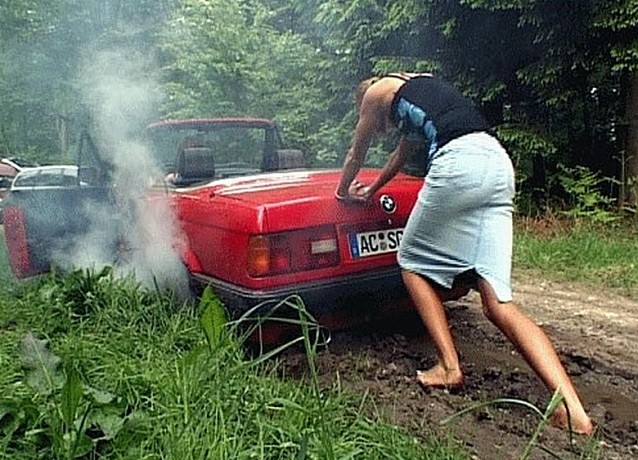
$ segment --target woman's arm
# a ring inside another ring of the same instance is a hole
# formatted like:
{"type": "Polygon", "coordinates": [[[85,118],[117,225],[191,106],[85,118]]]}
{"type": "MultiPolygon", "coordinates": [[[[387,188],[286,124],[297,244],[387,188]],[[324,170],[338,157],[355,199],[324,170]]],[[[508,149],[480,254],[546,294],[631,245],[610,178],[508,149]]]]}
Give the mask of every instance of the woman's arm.
{"type": "Polygon", "coordinates": [[[410,153],[419,148],[419,143],[409,140],[402,135],[396,148],[392,153],[375,181],[368,186],[361,185],[354,193],[356,197],[363,201],[368,200],[400,171],[410,153]]]}
{"type": "Polygon", "coordinates": [[[356,125],[351,146],[346,156],[342,170],[342,176],[335,192],[336,197],[340,199],[345,199],[349,197],[350,193],[355,191],[352,186],[355,178],[363,164],[370,144],[375,134],[379,131],[383,118],[384,112],[381,106],[381,101],[377,92],[368,90],[364,96],[360,110],[358,121],[356,125]]]}

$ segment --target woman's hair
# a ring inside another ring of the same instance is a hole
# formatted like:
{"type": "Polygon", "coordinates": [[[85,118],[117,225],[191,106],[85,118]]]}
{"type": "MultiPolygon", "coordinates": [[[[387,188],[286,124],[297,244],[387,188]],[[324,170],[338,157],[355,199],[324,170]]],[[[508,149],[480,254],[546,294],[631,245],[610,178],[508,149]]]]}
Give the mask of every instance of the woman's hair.
{"type": "Polygon", "coordinates": [[[358,112],[360,110],[364,96],[369,87],[375,83],[380,80],[380,77],[373,77],[367,79],[363,81],[358,85],[355,97],[355,106],[358,112]]]}

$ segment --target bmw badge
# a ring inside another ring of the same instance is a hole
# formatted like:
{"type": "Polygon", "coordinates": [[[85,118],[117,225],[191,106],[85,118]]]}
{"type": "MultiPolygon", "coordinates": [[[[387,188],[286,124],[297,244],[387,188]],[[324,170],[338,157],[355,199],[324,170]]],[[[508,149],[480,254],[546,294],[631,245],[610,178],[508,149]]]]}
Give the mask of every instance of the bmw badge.
{"type": "Polygon", "coordinates": [[[396,209],[396,203],[394,199],[390,196],[388,195],[382,195],[379,200],[380,205],[383,210],[384,211],[389,214],[395,213],[396,209]]]}

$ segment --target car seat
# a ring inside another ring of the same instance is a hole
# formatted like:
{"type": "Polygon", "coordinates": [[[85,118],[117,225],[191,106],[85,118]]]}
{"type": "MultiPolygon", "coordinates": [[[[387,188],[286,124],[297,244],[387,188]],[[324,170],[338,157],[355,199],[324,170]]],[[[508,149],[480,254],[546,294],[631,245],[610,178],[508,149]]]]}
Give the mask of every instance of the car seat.
{"type": "Polygon", "coordinates": [[[195,183],[213,179],[215,175],[215,166],[213,153],[211,149],[206,147],[189,147],[183,149],[179,152],[176,164],[176,172],[175,185],[189,185],[195,183]]]}

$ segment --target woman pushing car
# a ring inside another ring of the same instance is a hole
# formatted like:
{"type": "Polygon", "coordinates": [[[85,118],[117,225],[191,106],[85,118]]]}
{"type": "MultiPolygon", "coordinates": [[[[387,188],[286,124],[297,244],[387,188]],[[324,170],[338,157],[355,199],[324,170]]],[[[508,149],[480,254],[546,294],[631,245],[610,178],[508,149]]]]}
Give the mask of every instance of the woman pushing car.
{"type": "Polygon", "coordinates": [[[426,177],[406,226],[398,255],[398,261],[406,288],[436,348],[438,362],[430,369],[417,372],[417,383],[428,388],[453,388],[463,385],[464,377],[455,344],[449,328],[440,292],[453,287],[455,281],[469,282],[480,294],[484,314],[514,345],[550,391],[559,391],[565,402],[554,412],[552,424],[584,434],[592,434],[593,425],[548,336],[513,303],[511,288],[512,216],[514,190],[514,172],[509,156],[498,140],[488,133],[488,124],[472,102],[449,84],[429,74],[394,73],[363,81],[357,90],[356,103],[359,114],[351,145],[344,162],[341,179],[335,192],[336,199],[349,203],[365,202],[395,176],[410,155],[420,152],[426,156],[426,177]],[[374,136],[387,135],[396,130],[400,135],[398,143],[376,180],[368,185],[355,180],[374,136]]]}

